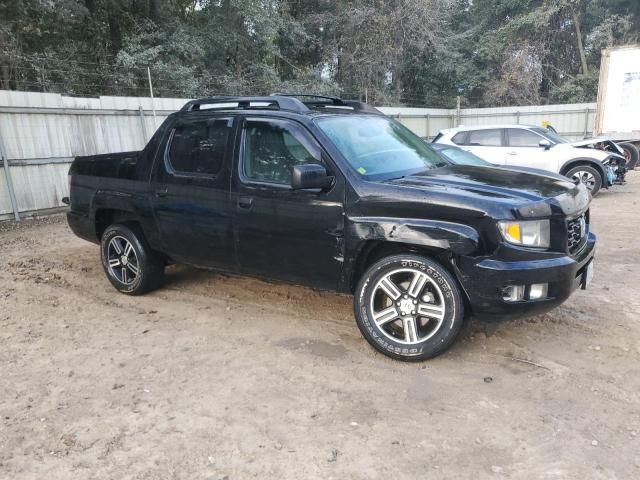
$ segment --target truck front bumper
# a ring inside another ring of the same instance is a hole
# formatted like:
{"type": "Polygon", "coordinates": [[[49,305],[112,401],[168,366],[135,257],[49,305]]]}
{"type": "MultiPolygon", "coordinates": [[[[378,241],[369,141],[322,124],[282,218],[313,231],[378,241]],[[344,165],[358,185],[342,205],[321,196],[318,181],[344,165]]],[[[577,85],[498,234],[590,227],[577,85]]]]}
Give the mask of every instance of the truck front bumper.
{"type": "Polygon", "coordinates": [[[585,285],[588,266],[593,261],[596,243],[596,236],[590,232],[586,242],[579,252],[572,256],[555,254],[547,259],[543,253],[541,259],[521,261],[504,261],[493,258],[462,257],[455,266],[457,275],[469,301],[473,315],[477,318],[487,321],[508,320],[545,313],[561,304],[578,288],[585,285]],[[548,284],[548,292],[545,298],[533,300],[508,301],[504,299],[504,291],[506,287],[517,285],[529,286],[535,284],[548,284]]]}

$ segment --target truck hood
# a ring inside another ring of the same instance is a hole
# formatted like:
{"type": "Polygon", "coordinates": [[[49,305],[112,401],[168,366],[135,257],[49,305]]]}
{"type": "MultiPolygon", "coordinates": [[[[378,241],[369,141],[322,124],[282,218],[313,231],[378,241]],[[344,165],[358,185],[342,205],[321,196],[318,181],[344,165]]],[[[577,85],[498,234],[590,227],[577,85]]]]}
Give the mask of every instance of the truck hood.
{"type": "Polygon", "coordinates": [[[465,196],[478,197],[503,203],[509,203],[519,207],[552,199],[562,210],[565,215],[569,215],[586,208],[590,200],[590,195],[584,186],[576,185],[567,179],[554,175],[550,176],[531,173],[526,171],[511,170],[506,168],[464,165],[451,165],[446,167],[429,170],[397,179],[390,180],[386,183],[413,188],[424,189],[425,191],[444,190],[465,196]]]}

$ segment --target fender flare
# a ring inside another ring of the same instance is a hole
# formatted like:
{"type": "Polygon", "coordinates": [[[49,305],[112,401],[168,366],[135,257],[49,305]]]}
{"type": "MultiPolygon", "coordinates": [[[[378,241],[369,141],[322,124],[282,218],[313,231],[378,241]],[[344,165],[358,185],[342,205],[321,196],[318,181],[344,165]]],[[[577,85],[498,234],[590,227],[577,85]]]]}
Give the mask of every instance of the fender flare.
{"type": "Polygon", "coordinates": [[[346,229],[346,237],[354,240],[361,245],[369,241],[394,242],[422,247],[426,247],[450,252],[459,256],[472,254],[478,248],[480,241],[479,233],[472,227],[461,224],[436,220],[384,217],[350,217],[346,229]]]}
{"type": "Polygon", "coordinates": [[[135,194],[119,192],[117,191],[100,189],[95,192],[90,201],[89,218],[91,225],[96,226],[98,219],[98,213],[105,210],[119,212],[134,219],[141,227],[146,237],[150,234],[148,223],[141,220],[145,218],[144,212],[140,211],[140,205],[144,205],[144,199],[135,194]]]}
{"type": "Polygon", "coordinates": [[[419,248],[426,248],[441,252],[447,252],[457,256],[469,255],[478,249],[480,242],[480,236],[474,228],[461,224],[436,220],[384,217],[348,217],[345,227],[345,237],[347,250],[346,261],[343,268],[338,287],[340,291],[349,292],[353,286],[358,270],[362,267],[363,255],[367,255],[367,246],[373,242],[383,244],[413,246],[419,248]]]}
{"type": "Polygon", "coordinates": [[[95,220],[96,213],[100,210],[116,210],[129,213],[136,215],[140,213],[134,206],[134,199],[132,194],[106,190],[97,190],[91,198],[90,209],[92,220],[95,220]]]}

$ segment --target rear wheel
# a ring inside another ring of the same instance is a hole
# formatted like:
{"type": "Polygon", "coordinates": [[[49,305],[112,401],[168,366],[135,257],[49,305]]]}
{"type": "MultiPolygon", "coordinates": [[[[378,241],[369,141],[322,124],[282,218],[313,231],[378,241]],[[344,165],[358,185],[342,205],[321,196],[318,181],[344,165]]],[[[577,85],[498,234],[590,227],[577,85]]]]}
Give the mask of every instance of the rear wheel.
{"type": "Polygon", "coordinates": [[[591,193],[593,197],[596,195],[602,186],[604,180],[599,172],[593,167],[586,165],[577,165],[566,172],[565,176],[572,180],[576,184],[584,184],[591,193]]]}
{"type": "Polygon", "coordinates": [[[421,361],[441,354],[453,343],[463,324],[464,305],[457,283],[450,273],[438,263],[424,257],[415,255],[394,255],[378,261],[369,268],[360,280],[355,293],[354,304],[355,315],[358,326],[364,336],[372,346],[382,353],[392,358],[408,361],[421,361]]]}
{"type": "Polygon", "coordinates": [[[116,224],[108,227],[102,235],[101,244],[101,256],[103,267],[108,278],[114,287],[121,292],[130,295],[139,295],[147,292],[157,287],[161,283],[164,271],[164,260],[149,247],[141,231],[137,228],[121,224],[116,224]]]}
{"type": "Polygon", "coordinates": [[[634,169],[637,165],[640,158],[640,153],[638,149],[634,144],[628,143],[621,143],[617,145],[623,149],[626,162],[626,168],[630,170],[634,169]]]}

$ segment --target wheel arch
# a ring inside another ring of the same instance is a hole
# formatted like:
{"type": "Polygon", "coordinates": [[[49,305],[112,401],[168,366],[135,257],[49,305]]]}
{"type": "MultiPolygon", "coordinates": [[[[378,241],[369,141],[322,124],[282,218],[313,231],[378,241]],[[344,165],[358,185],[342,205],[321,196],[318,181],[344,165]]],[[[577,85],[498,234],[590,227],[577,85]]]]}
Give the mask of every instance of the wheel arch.
{"type": "Polygon", "coordinates": [[[126,223],[130,226],[134,226],[142,229],[142,225],[140,221],[140,213],[136,207],[134,199],[132,195],[108,190],[98,190],[91,200],[91,205],[90,209],[97,239],[99,242],[105,229],[110,225],[114,223],[126,223]]]}
{"type": "Polygon", "coordinates": [[[354,292],[358,281],[370,265],[383,257],[396,254],[409,253],[425,256],[438,261],[456,277],[456,273],[453,264],[456,256],[470,254],[478,248],[480,242],[478,233],[474,228],[464,225],[446,222],[424,220],[374,219],[369,218],[354,220],[349,229],[347,238],[359,238],[359,242],[352,255],[353,261],[347,268],[345,281],[347,290],[354,292]]]}
{"type": "Polygon", "coordinates": [[[586,157],[578,157],[565,162],[561,168],[559,173],[565,176],[567,172],[573,168],[581,165],[590,166],[598,171],[601,177],[602,183],[602,187],[607,188],[607,177],[605,169],[603,164],[599,161],[586,157]]]}
{"type": "Polygon", "coordinates": [[[94,223],[96,236],[98,240],[101,240],[103,234],[109,226],[117,223],[121,223],[131,227],[141,227],[139,222],[133,213],[125,210],[110,208],[100,208],[95,211],[94,223]]]}

